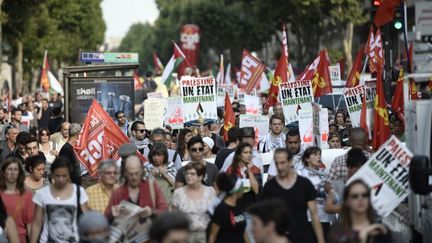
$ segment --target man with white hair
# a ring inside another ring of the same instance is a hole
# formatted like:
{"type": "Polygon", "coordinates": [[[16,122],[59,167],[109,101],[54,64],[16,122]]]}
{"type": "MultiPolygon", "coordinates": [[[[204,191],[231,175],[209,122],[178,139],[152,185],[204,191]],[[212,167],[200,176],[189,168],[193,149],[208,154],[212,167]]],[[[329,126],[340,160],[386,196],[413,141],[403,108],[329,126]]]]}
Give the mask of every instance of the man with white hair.
{"type": "Polygon", "coordinates": [[[88,207],[92,210],[102,213],[104,213],[107,206],[111,197],[112,193],[117,186],[118,175],[118,171],[115,160],[104,160],[99,163],[98,168],[98,173],[100,182],[91,186],[86,189],[87,194],[89,198],[88,203],[88,207]]]}

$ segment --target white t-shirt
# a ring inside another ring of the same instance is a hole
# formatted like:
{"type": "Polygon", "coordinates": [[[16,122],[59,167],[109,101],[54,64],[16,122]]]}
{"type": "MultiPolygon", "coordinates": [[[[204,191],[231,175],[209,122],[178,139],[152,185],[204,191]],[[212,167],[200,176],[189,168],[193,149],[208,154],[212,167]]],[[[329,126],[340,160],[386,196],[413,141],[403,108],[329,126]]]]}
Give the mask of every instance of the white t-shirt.
{"type": "MultiPolygon", "coordinates": [[[[263,173],[263,164],[261,156],[259,152],[255,149],[252,152],[252,161],[253,165],[254,165],[260,169],[261,173],[263,173]]],[[[220,171],[221,172],[226,172],[231,165],[232,164],[235,152],[235,151],[231,153],[230,153],[226,159],[225,160],[223,166],[220,171]]]]}
{"type": "MultiPolygon", "coordinates": [[[[74,191],[71,197],[65,200],[56,200],[51,193],[50,186],[44,187],[37,191],[33,199],[33,202],[44,209],[44,222],[39,242],[43,243],[52,242],[66,243],[73,242],[79,242],[77,219],[77,188],[74,184],[74,191]]],[[[88,197],[84,189],[80,186],[80,205],[84,204],[88,201],[88,197]]]]}

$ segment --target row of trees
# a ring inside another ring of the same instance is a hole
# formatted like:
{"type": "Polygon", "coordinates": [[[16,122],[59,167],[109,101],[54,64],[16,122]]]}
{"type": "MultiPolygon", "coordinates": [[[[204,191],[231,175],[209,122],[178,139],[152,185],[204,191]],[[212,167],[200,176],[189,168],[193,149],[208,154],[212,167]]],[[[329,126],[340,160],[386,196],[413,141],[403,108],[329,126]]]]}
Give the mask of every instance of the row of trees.
{"type": "MultiPolygon", "coordinates": [[[[352,60],[354,28],[367,22],[366,12],[361,1],[354,0],[213,0],[156,0],[157,5],[160,12],[158,19],[152,24],[135,24],[130,29],[120,46],[120,51],[132,51],[139,52],[142,66],[145,70],[152,67],[152,53],[157,51],[163,62],[167,61],[172,53],[172,40],[178,41],[180,27],[184,24],[192,23],[198,25],[202,31],[200,43],[200,68],[207,69],[218,62],[218,54],[223,53],[234,65],[239,65],[243,48],[259,52],[265,45],[275,37],[276,30],[280,30],[283,23],[287,23],[293,35],[289,36],[290,60],[294,61],[297,67],[302,68],[313,59],[321,48],[327,47],[333,60],[345,57],[350,68],[352,60]],[[339,41],[339,45],[333,48],[329,45],[339,41]]],[[[273,55],[277,59],[279,48],[273,55]]]]}
{"type": "Polygon", "coordinates": [[[0,0],[1,12],[0,19],[1,23],[0,44],[0,61],[6,60],[13,66],[15,91],[25,93],[36,88],[38,77],[43,61],[44,52],[48,49],[51,64],[55,69],[65,65],[78,64],[78,55],[80,50],[94,50],[103,43],[106,26],[102,17],[101,0],[0,0]]]}

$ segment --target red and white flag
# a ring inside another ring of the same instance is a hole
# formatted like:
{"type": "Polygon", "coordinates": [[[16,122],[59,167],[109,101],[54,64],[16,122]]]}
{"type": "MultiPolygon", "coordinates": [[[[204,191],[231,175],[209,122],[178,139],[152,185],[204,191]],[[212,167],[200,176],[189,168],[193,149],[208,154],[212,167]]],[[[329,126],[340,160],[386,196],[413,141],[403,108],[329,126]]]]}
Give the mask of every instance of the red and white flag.
{"type": "Polygon", "coordinates": [[[256,85],[258,81],[260,81],[262,77],[262,74],[265,68],[265,65],[259,60],[253,56],[247,50],[243,50],[243,54],[241,67],[241,71],[240,80],[238,83],[239,88],[243,91],[248,94],[250,94],[250,93],[256,85]]]}

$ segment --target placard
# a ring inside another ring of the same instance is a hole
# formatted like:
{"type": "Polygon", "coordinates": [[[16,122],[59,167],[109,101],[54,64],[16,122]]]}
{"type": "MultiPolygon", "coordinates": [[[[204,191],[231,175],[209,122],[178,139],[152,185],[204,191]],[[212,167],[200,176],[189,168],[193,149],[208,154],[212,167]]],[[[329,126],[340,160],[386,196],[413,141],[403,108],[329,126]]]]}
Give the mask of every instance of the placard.
{"type": "Polygon", "coordinates": [[[149,98],[144,101],[144,122],[146,126],[146,129],[151,130],[155,129],[156,128],[162,128],[163,126],[164,116],[166,112],[167,108],[167,100],[163,98],[149,98]]]}
{"type": "Polygon", "coordinates": [[[237,88],[235,85],[219,84],[218,83],[217,90],[217,106],[219,107],[224,106],[225,102],[225,93],[227,92],[229,96],[231,104],[233,102],[235,98],[235,94],[237,90],[237,88]]]}
{"type": "Polygon", "coordinates": [[[165,117],[165,124],[170,126],[173,129],[182,129],[183,127],[184,119],[183,112],[182,97],[171,97],[167,99],[167,111],[165,117]]]}
{"type": "Polygon", "coordinates": [[[299,111],[299,131],[302,145],[306,147],[315,145],[314,144],[313,117],[313,111],[311,110],[303,110],[299,111]]]}
{"type": "Polygon", "coordinates": [[[325,149],[329,147],[328,144],[329,127],[328,120],[328,109],[326,108],[322,108],[319,104],[315,103],[313,103],[313,127],[315,139],[316,146],[320,147],[321,149],[325,149]]]}
{"type": "Polygon", "coordinates": [[[240,115],[239,127],[241,128],[246,127],[254,127],[255,129],[255,134],[256,140],[254,141],[258,142],[260,138],[266,136],[269,132],[269,118],[268,116],[258,115],[251,115],[248,114],[244,115],[240,115]]]}
{"type": "Polygon", "coordinates": [[[362,106],[363,97],[365,93],[365,90],[363,85],[358,85],[358,86],[351,88],[346,89],[344,93],[344,99],[346,104],[347,110],[351,119],[352,126],[355,127],[360,127],[360,122],[362,106]]]}
{"type": "Polygon", "coordinates": [[[340,81],[341,79],[340,65],[338,64],[335,65],[327,67],[329,68],[330,76],[332,83],[334,82],[332,81],[340,81]]]}
{"type": "Polygon", "coordinates": [[[246,114],[258,115],[260,113],[261,109],[260,102],[260,98],[256,96],[246,95],[245,93],[244,97],[244,101],[246,108],[246,114]]]}
{"type": "Polygon", "coordinates": [[[202,119],[207,120],[209,119],[214,120],[218,120],[217,113],[216,95],[215,80],[213,77],[206,77],[196,78],[188,76],[183,76],[180,82],[180,86],[183,106],[184,118],[185,122],[199,123],[197,122],[202,119]]]}
{"type": "Polygon", "coordinates": [[[312,111],[312,107],[311,103],[313,100],[313,95],[312,88],[310,80],[302,80],[300,81],[284,83],[281,83],[279,89],[279,98],[281,102],[283,109],[283,113],[285,117],[285,125],[295,122],[299,120],[299,110],[305,110],[312,111]]]}
{"type": "Polygon", "coordinates": [[[371,189],[371,200],[374,208],[380,216],[387,217],[411,192],[409,184],[409,166],[413,154],[393,135],[387,142],[382,145],[379,149],[349,180],[347,184],[355,180],[360,179],[366,182],[371,189]]]}

